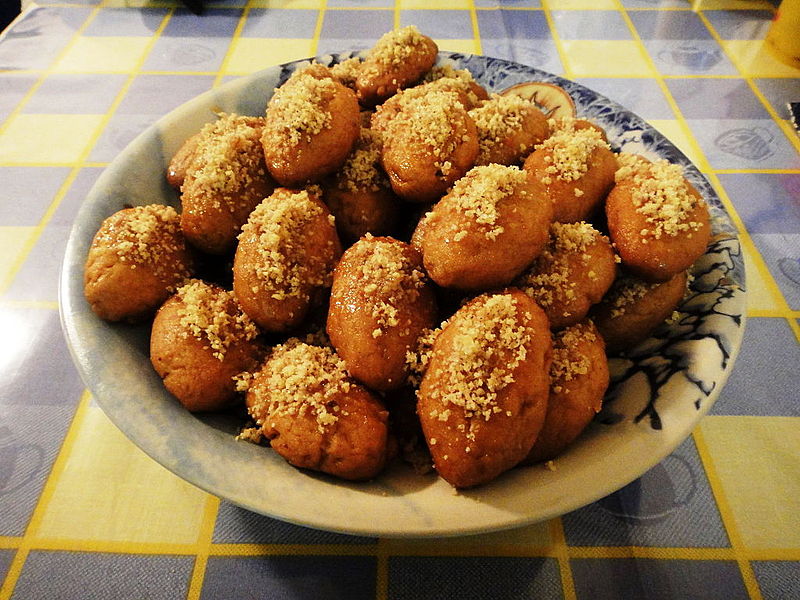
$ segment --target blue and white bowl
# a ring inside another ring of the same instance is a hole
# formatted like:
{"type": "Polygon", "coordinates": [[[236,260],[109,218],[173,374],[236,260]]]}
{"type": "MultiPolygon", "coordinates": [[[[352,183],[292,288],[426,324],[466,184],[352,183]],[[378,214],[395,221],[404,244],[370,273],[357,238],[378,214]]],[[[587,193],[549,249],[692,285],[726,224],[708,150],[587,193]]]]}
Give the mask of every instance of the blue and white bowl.
{"type": "MultiPolygon", "coordinates": [[[[555,471],[539,466],[514,469],[486,486],[456,494],[448,484],[433,475],[419,476],[399,462],[371,483],[349,483],[293,468],[271,450],[233,439],[239,424],[229,415],[191,415],[167,392],[148,361],[149,326],[112,325],[95,317],[83,296],[84,262],[93,236],[104,219],[124,206],[157,203],[179,205],[174,191],[166,184],[164,173],[172,154],[219,111],[260,116],[275,88],[306,60],[265,69],[203,94],[166,115],[132,142],[104,172],[83,204],[71,232],[61,276],[60,302],[63,325],[75,362],[88,388],[108,416],[133,442],[160,464],[197,486],[247,509],[297,524],[339,532],[390,537],[455,535],[500,530],[551,518],[591,503],[626,485],[668,456],[689,434],[717,398],[731,370],[742,339],[745,314],[745,279],[743,259],[736,231],[715,192],[698,170],[674,145],[637,116],[612,101],[580,85],[524,65],[486,57],[441,52],[438,62],[469,70],[478,82],[494,93],[526,81],[549,81],[562,87],[573,97],[579,117],[589,117],[604,128],[614,149],[677,162],[709,204],[712,217],[712,244],[696,264],[689,294],[680,307],[678,318],[659,328],[652,337],[620,359],[611,360],[613,381],[602,412],[584,433],[555,463],[555,471]]],[[[319,56],[317,61],[333,65],[351,54],[319,56]]]]}

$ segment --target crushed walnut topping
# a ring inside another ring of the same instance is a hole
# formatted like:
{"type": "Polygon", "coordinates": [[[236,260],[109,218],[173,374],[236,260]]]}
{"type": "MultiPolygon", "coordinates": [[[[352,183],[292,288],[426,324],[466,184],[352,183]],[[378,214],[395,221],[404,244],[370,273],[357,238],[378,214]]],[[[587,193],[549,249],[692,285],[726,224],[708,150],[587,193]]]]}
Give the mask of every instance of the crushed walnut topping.
{"type": "Polygon", "coordinates": [[[550,370],[551,388],[556,394],[565,391],[564,384],[588,373],[591,366],[588,356],[578,351],[578,346],[582,341],[594,342],[597,338],[592,325],[585,323],[579,323],[553,334],[553,358],[550,370]]]}
{"type": "Polygon", "coordinates": [[[311,142],[314,136],[331,127],[332,115],[328,107],[329,102],[336,92],[337,83],[329,77],[321,77],[312,70],[296,71],[285,84],[276,89],[267,106],[265,131],[267,135],[283,142],[278,148],[285,147],[287,151],[303,143],[311,142]]]}
{"type": "Polygon", "coordinates": [[[129,263],[133,269],[138,265],[147,266],[158,279],[169,284],[167,289],[171,291],[190,276],[188,265],[184,261],[175,259],[185,248],[180,222],[180,218],[175,209],[169,206],[152,204],[154,205],[139,206],[128,209],[120,225],[97,240],[111,242],[121,262],[129,263]]]}
{"type": "Polygon", "coordinates": [[[338,395],[348,393],[353,383],[348,375],[343,361],[328,347],[312,346],[293,338],[283,344],[275,346],[261,370],[250,387],[250,413],[258,425],[263,426],[268,423],[268,419],[278,416],[301,417],[308,415],[314,418],[320,433],[338,420],[340,412],[336,399],[338,395]]]}
{"type": "MultiPolygon", "coordinates": [[[[505,166],[497,164],[473,167],[467,174],[456,182],[448,196],[448,202],[453,202],[455,206],[466,218],[480,226],[486,239],[495,240],[504,230],[503,226],[498,224],[500,215],[499,206],[502,201],[516,194],[526,195],[527,173],[516,166],[505,166]]],[[[456,241],[466,236],[466,232],[457,232],[455,237],[456,241]]]]}
{"type": "Polygon", "coordinates": [[[234,207],[232,203],[241,192],[253,183],[255,177],[266,178],[266,170],[261,143],[261,138],[264,122],[263,118],[249,117],[223,113],[217,121],[205,125],[201,130],[193,160],[182,189],[182,193],[189,193],[198,198],[205,197],[210,204],[219,209],[224,207],[232,211],[234,207]]]}
{"type": "MultiPolygon", "coordinates": [[[[577,284],[573,281],[570,257],[578,256],[587,267],[592,259],[588,251],[589,247],[601,239],[608,242],[608,238],[602,235],[590,224],[585,222],[569,223],[556,223],[551,224],[549,241],[547,245],[528,270],[516,282],[524,292],[544,308],[552,307],[556,302],[569,302],[576,298],[575,288],[577,284]]],[[[590,278],[593,272],[589,271],[590,278]]]]}
{"type": "MultiPolygon", "coordinates": [[[[402,132],[405,138],[425,146],[429,149],[434,158],[434,165],[446,178],[453,168],[450,159],[461,140],[456,134],[462,127],[453,120],[459,118],[456,109],[464,110],[455,92],[435,91],[423,96],[411,98],[404,104],[402,110],[387,124],[386,139],[392,139],[402,132]]],[[[463,113],[464,118],[469,118],[463,113]]]]}
{"type": "Polygon", "coordinates": [[[399,243],[383,239],[375,238],[368,234],[349,250],[355,260],[361,262],[360,276],[364,284],[365,300],[372,317],[376,320],[377,326],[372,335],[378,337],[384,334],[387,329],[403,325],[408,327],[408,322],[401,322],[401,316],[398,307],[415,300],[419,294],[419,289],[426,284],[426,275],[399,243]]]}
{"type": "Polygon", "coordinates": [[[387,176],[379,166],[381,158],[381,146],[380,135],[375,131],[362,127],[360,131],[359,139],[347,159],[345,163],[337,173],[336,178],[336,184],[339,189],[355,193],[362,192],[375,192],[390,186],[387,176]]]}
{"type": "Polygon", "coordinates": [[[234,344],[255,339],[258,335],[258,329],[248,316],[242,311],[232,293],[198,280],[192,280],[177,290],[177,296],[181,303],[178,309],[179,322],[186,335],[191,335],[207,344],[216,359],[223,361],[227,350],[234,344]]]}
{"type": "Polygon", "coordinates": [[[385,33],[368,52],[367,59],[370,64],[366,68],[388,67],[397,68],[404,64],[411,57],[424,45],[425,36],[415,26],[411,25],[400,29],[385,33]]]}
{"type": "Polygon", "coordinates": [[[648,226],[640,232],[643,238],[651,237],[658,240],[664,236],[674,237],[680,234],[689,234],[699,230],[703,225],[701,221],[696,221],[691,218],[703,200],[693,193],[683,174],[681,166],[662,159],[653,162],[635,161],[619,170],[630,168],[631,172],[620,176],[631,186],[631,196],[636,211],[645,217],[648,226]]]}
{"type": "Polygon", "coordinates": [[[259,260],[255,270],[257,277],[272,289],[272,298],[279,300],[288,297],[304,295],[309,287],[330,287],[332,279],[332,270],[318,263],[325,258],[316,257],[317,262],[307,260],[304,239],[306,230],[313,221],[325,213],[322,206],[313,200],[308,189],[296,192],[280,187],[253,211],[239,236],[239,240],[255,237],[259,260]]]}
{"type": "Polygon", "coordinates": [[[610,146],[604,141],[600,132],[593,128],[584,128],[576,129],[573,124],[567,121],[558,126],[552,118],[549,122],[554,132],[549,138],[537,146],[537,150],[541,149],[549,151],[549,164],[544,170],[543,184],[551,184],[553,179],[557,179],[568,182],[577,181],[588,171],[590,158],[595,149],[602,147],[610,150],[610,146]]]}
{"type": "MultiPolygon", "coordinates": [[[[532,333],[522,324],[521,313],[516,300],[509,294],[483,295],[463,310],[459,331],[452,339],[452,351],[444,358],[439,371],[445,375],[441,385],[431,394],[444,409],[432,416],[444,421],[448,420],[450,408],[461,409],[467,418],[490,419],[493,414],[503,411],[497,402],[498,396],[509,384],[513,383],[515,370],[525,361],[532,333]]],[[[453,326],[452,320],[448,326],[453,326]]]]}
{"type": "MultiPolygon", "coordinates": [[[[507,139],[521,131],[528,116],[533,110],[538,110],[531,101],[513,94],[503,96],[493,93],[489,100],[469,112],[477,127],[479,138],[479,154],[477,162],[486,162],[488,156],[492,156],[497,149],[505,144],[507,139]]],[[[532,148],[523,145],[518,150],[523,153],[532,148]]]]}

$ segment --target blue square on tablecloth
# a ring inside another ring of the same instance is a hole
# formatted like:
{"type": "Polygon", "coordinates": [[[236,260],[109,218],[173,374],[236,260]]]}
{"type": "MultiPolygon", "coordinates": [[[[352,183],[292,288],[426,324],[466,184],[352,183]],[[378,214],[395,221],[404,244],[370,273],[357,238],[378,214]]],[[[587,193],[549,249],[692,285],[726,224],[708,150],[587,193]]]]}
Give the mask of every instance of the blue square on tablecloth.
{"type": "Polygon", "coordinates": [[[156,121],[162,115],[158,114],[121,114],[117,113],[112,116],[91,151],[88,161],[95,162],[111,162],[137,136],[156,121]]]}
{"type": "Polygon", "coordinates": [[[213,76],[199,75],[167,75],[145,74],[138,75],[129,88],[125,96],[120,103],[115,114],[146,114],[163,115],[177,107],[211,88],[214,80],[213,76]]]}
{"type": "MultiPolygon", "coordinates": [[[[800,310],[800,234],[783,234],[752,234],[751,238],[765,262],[790,308],[794,310],[800,310]]],[[[796,388],[792,399],[796,404],[796,388]]]]}
{"type": "Polygon", "coordinates": [[[252,9],[248,15],[241,33],[241,37],[270,38],[313,38],[319,14],[318,10],[292,9],[252,9]]]}
{"type": "Polygon", "coordinates": [[[563,516],[562,520],[567,544],[573,546],[622,546],[629,545],[655,547],[726,547],[729,542],[694,442],[689,437],[670,455],[638,479],[603,499],[563,516]]]}
{"type": "Polygon", "coordinates": [[[127,75],[119,74],[51,74],[45,78],[43,82],[22,109],[22,113],[55,114],[104,114],[109,110],[127,79],[127,75]]]}
{"type": "Polygon", "coordinates": [[[794,173],[781,174],[777,173],[740,173],[717,175],[750,234],[770,234],[779,233],[800,234],[800,191],[800,174],[794,173]]]}
{"type": "Polygon", "coordinates": [[[20,73],[0,73],[0,121],[5,120],[23,99],[29,91],[35,82],[39,79],[38,75],[21,74],[20,73]]]}
{"type": "Polygon", "coordinates": [[[746,600],[750,598],[745,587],[736,561],[701,560],[697,561],[622,558],[618,559],[571,559],[570,563],[577,599],[621,599],[674,600],[677,596],[683,600],[746,600]]]}
{"type": "Polygon", "coordinates": [[[705,10],[704,14],[721,38],[727,40],[744,40],[763,39],[766,35],[774,15],[771,11],[761,10],[705,10]]]}
{"type": "Polygon", "coordinates": [[[126,8],[101,8],[83,32],[84,36],[152,36],[160,26],[168,11],[164,8],[150,8],[146,7],[133,10],[126,8]]]}
{"type": "Polygon", "coordinates": [[[551,12],[555,27],[561,39],[568,40],[632,40],[632,35],[620,12],[615,10],[597,10],[585,11],[563,10],[555,10],[551,12]]]}
{"type": "Polygon", "coordinates": [[[644,78],[627,78],[623,79],[607,78],[578,78],[577,82],[613,100],[632,112],[647,120],[666,120],[675,119],[675,115],[668,103],[661,88],[654,79],[644,78]]]}
{"type": "Polygon", "coordinates": [[[63,167],[0,167],[0,179],[3,183],[0,187],[0,223],[4,226],[36,226],[52,202],[71,169],[63,167]]]}
{"type": "Polygon", "coordinates": [[[251,512],[226,501],[222,501],[219,508],[213,536],[213,543],[296,544],[365,544],[376,543],[376,539],[335,533],[298,526],[251,512]]]}
{"type": "Polygon", "coordinates": [[[481,38],[484,42],[490,39],[506,40],[511,39],[520,41],[534,39],[548,40],[553,38],[544,13],[539,11],[485,10],[477,12],[478,24],[481,38]]]}
{"type": "Polygon", "coordinates": [[[628,13],[641,39],[670,39],[689,40],[712,39],[710,32],[697,14],[689,11],[633,11],[628,13]]]}
{"type": "MultiPolygon", "coordinates": [[[[555,43],[551,40],[518,40],[514,41],[498,39],[482,39],[482,50],[484,55],[513,61],[555,74],[563,74],[563,67],[555,43]]],[[[499,92],[500,90],[492,90],[499,92]]]]}
{"type": "Polygon", "coordinates": [[[400,10],[400,27],[416,25],[424,34],[433,39],[472,39],[474,36],[470,11],[466,10],[400,10]]]}
{"type": "Polygon", "coordinates": [[[317,48],[316,54],[320,56],[328,54],[351,52],[359,52],[373,46],[375,42],[374,38],[361,39],[345,38],[334,38],[324,39],[320,38],[317,48]]]}
{"type": "Polygon", "coordinates": [[[177,9],[172,16],[162,32],[160,37],[186,37],[190,38],[205,37],[221,37],[228,38],[232,36],[243,12],[239,7],[234,9],[210,8],[205,10],[202,16],[196,15],[185,9],[177,9]]]}
{"type": "Polygon", "coordinates": [[[769,119],[769,114],[746,82],[740,79],[692,78],[674,78],[665,81],[683,116],[687,119],[769,119]]]}
{"type": "Polygon", "coordinates": [[[37,7],[26,12],[22,18],[6,30],[0,49],[0,70],[9,69],[48,69],[51,64],[91,13],[91,9],[59,7],[37,7]],[[36,31],[42,35],[31,35],[36,31]]]}
{"type": "Polygon", "coordinates": [[[721,170],[726,169],[738,170],[747,169],[800,169],[800,157],[782,129],[772,119],[687,119],[687,123],[712,168],[721,170]]]}
{"type": "Polygon", "coordinates": [[[212,72],[218,71],[231,44],[231,39],[224,37],[162,37],[157,39],[144,64],[143,70],[150,71],[212,72]]]}
{"type": "Polygon", "coordinates": [[[780,600],[790,598],[797,594],[797,590],[800,589],[800,561],[790,561],[751,561],[750,564],[753,570],[764,600],[780,600]]]}
{"type": "Polygon", "coordinates": [[[392,30],[394,13],[390,10],[337,10],[325,12],[324,18],[320,34],[320,41],[332,39],[345,40],[349,39],[370,40],[370,46],[386,32],[392,30]]]}
{"type": "Polygon", "coordinates": [[[58,298],[58,290],[61,262],[60,258],[64,253],[71,228],[78,210],[102,170],[98,168],[83,168],[75,178],[33,247],[29,252],[12,282],[4,297],[17,301],[33,301],[56,302],[58,298]]]}
{"type": "Polygon", "coordinates": [[[780,118],[789,120],[791,116],[787,103],[796,102],[800,101],[800,78],[761,78],[753,80],[758,88],[767,99],[780,118]]]}
{"type": "Polygon", "coordinates": [[[642,42],[660,73],[667,75],[737,75],[738,71],[715,40],[646,40],[642,42]]]}
{"type": "Polygon", "coordinates": [[[287,556],[225,557],[210,556],[207,564],[201,600],[215,600],[221,598],[268,598],[299,600],[374,600],[376,593],[376,576],[377,564],[375,556],[309,556],[293,555],[287,556]]]}
{"type": "Polygon", "coordinates": [[[556,559],[546,558],[474,556],[390,556],[389,561],[389,574],[388,597],[394,600],[416,600],[422,597],[438,599],[481,600],[492,598],[507,600],[519,600],[537,598],[562,598],[561,577],[556,559]]]}
{"type": "Polygon", "coordinates": [[[45,598],[56,598],[90,600],[104,600],[110,598],[117,600],[139,600],[143,598],[184,598],[187,592],[195,559],[191,556],[145,555],[33,550],[28,555],[14,591],[14,600],[29,600],[45,598]]]}
{"type": "MultiPolygon", "coordinates": [[[[800,363],[800,346],[786,320],[779,318],[767,318],[749,317],[740,353],[734,368],[718,400],[712,408],[713,415],[786,416],[800,417],[800,406],[797,401],[797,367],[800,363]]],[[[800,256],[796,255],[791,259],[794,263],[797,289],[800,293],[800,256]]]]}

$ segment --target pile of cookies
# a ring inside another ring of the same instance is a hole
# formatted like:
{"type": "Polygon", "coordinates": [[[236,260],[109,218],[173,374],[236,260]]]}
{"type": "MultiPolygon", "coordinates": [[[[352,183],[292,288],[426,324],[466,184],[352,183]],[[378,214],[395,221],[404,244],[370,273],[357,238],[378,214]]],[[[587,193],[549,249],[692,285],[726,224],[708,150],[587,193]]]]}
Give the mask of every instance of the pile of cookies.
{"type": "Polygon", "coordinates": [[[329,68],[315,62],[297,70],[270,98],[263,116],[222,115],[185,142],[165,173],[181,199],[181,213],[161,204],[128,208],[108,217],[95,236],[85,266],[85,296],[96,314],[107,321],[152,321],[151,361],[169,391],[190,411],[221,410],[244,402],[254,424],[241,437],[265,442],[292,464],[353,480],[374,478],[396,456],[424,458],[452,486],[464,488],[486,483],[512,467],[551,460],[572,443],[599,410],[609,381],[607,355],[632,348],[671,315],[685,293],[689,268],[705,250],[711,232],[707,206],[676,165],[612,152],[602,128],[584,119],[551,119],[534,102],[518,95],[488,94],[467,71],[435,66],[437,45],[413,26],[385,34],[363,59],[353,58],[329,68]]]}

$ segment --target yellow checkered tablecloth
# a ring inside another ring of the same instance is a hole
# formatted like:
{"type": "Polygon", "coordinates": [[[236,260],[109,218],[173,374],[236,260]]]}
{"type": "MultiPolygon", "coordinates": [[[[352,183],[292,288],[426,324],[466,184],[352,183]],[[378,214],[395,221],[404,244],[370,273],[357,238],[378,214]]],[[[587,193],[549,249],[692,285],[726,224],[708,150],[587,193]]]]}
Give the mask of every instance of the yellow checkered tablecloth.
{"type": "Polygon", "coordinates": [[[786,104],[800,100],[800,72],[776,60],[761,44],[776,7],[766,1],[712,0],[690,4],[682,0],[271,0],[209,2],[202,18],[167,0],[71,0],[32,5],[0,38],[0,401],[0,600],[31,598],[453,598],[800,598],[800,249],[800,140],[791,127],[786,104]],[[58,324],[57,285],[60,260],[77,209],[101,171],[136,135],[170,110],[204,91],[265,66],[329,52],[369,47],[386,30],[414,23],[444,49],[506,58],[571,78],[627,106],[663,133],[691,158],[717,190],[739,231],[747,262],[749,323],[735,370],[711,413],[673,454],[633,484],[592,505],[547,522],[505,532],[443,540],[390,540],[354,537],[306,529],[250,513],[179,480],[133,446],[95,405],[73,368],[58,324]]]}

